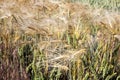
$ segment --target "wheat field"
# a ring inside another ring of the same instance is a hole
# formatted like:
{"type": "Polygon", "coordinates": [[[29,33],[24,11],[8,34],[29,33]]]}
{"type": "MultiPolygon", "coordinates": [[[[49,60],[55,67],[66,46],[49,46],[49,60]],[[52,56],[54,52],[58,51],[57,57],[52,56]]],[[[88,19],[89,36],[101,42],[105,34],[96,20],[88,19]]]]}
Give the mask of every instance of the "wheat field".
{"type": "Polygon", "coordinates": [[[120,0],[0,0],[0,80],[120,80],[120,0]]]}

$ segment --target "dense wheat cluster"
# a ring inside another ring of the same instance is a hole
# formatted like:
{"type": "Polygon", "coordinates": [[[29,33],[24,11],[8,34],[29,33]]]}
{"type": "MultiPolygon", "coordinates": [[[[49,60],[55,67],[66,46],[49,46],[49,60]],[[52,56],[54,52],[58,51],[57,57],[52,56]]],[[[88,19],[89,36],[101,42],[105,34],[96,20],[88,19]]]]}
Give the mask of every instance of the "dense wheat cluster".
{"type": "Polygon", "coordinates": [[[83,3],[83,0],[78,1],[66,0],[67,1],[61,0],[0,0],[0,80],[119,80],[120,78],[120,48],[119,50],[120,44],[120,0],[111,1],[111,3],[107,3],[108,0],[102,0],[106,1],[106,5],[104,6],[98,4],[98,2],[88,3],[83,3]],[[100,5],[97,7],[92,7],[93,4],[100,5]],[[115,2],[116,6],[112,5],[115,2]],[[109,5],[109,7],[107,4],[111,4],[109,5]]]}

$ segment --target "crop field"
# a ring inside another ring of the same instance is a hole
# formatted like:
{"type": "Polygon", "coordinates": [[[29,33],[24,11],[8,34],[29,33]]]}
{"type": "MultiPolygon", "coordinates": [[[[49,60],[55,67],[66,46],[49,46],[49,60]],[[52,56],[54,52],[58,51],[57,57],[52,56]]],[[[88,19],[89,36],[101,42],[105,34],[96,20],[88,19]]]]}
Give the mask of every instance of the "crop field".
{"type": "Polygon", "coordinates": [[[120,0],[0,0],[0,80],[120,80],[120,0]]]}

